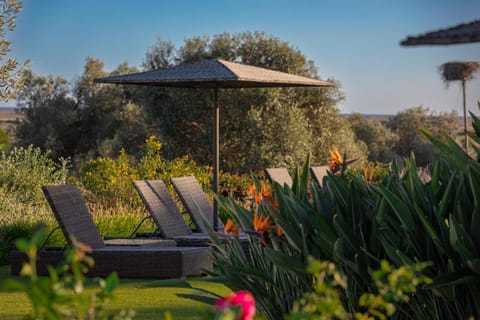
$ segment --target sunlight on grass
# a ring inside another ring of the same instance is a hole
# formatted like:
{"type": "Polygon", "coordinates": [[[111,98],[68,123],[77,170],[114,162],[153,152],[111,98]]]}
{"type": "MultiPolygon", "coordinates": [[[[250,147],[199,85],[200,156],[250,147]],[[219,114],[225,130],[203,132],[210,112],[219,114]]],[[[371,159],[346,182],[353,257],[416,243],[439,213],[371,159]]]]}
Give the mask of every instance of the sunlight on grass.
{"type": "MultiPolygon", "coordinates": [[[[205,281],[209,278],[190,278],[186,280],[172,279],[165,280],[145,279],[133,280],[135,279],[124,279],[120,281],[120,285],[115,291],[115,300],[106,304],[106,310],[120,310],[128,308],[136,310],[136,319],[163,319],[164,314],[167,310],[171,312],[175,320],[190,319],[194,319],[199,318],[208,307],[208,305],[192,299],[189,296],[207,292],[218,295],[223,296],[231,291],[222,284],[205,281]]],[[[6,292],[2,290],[0,293],[0,319],[22,319],[30,312],[31,307],[26,295],[27,294],[14,292],[6,292]]],[[[0,269],[0,285],[9,275],[9,266],[2,266],[0,269]]]]}

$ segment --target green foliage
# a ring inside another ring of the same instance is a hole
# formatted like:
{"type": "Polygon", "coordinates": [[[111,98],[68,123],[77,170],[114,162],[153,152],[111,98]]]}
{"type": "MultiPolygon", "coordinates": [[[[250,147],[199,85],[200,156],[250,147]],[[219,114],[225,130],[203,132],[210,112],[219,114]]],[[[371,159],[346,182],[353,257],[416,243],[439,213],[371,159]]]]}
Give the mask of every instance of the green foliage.
{"type": "Polygon", "coordinates": [[[38,221],[42,221],[47,222],[52,220],[52,215],[47,205],[41,189],[41,185],[47,185],[64,183],[67,175],[67,161],[63,161],[59,164],[57,164],[49,158],[48,153],[42,153],[39,148],[30,146],[26,148],[16,147],[8,152],[1,152],[0,158],[0,264],[8,263],[9,253],[13,246],[13,240],[20,236],[30,236],[32,228],[38,221]]]}
{"type": "MultiPolygon", "coordinates": [[[[204,301],[191,299],[192,293],[201,292],[209,292],[216,297],[224,296],[232,292],[218,281],[208,281],[213,279],[205,277],[194,277],[186,279],[121,279],[114,292],[115,298],[104,305],[107,313],[115,313],[127,307],[135,308],[135,319],[150,320],[165,319],[161,317],[168,312],[173,316],[169,319],[182,320],[201,319],[206,310],[212,307],[214,299],[207,307],[204,301]]],[[[27,295],[22,292],[9,292],[1,291],[0,308],[0,319],[25,319],[32,311],[27,295]]],[[[0,270],[0,289],[5,279],[10,278],[10,266],[2,266],[0,270]]],[[[96,279],[87,279],[84,289],[90,292],[98,288],[96,279]]]]}
{"type": "Polygon", "coordinates": [[[296,302],[292,310],[287,319],[317,319],[321,320],[334,319],[350,319],[350,315],[343,306],[341,296],[341,292],[347,288],[347,277],[337,270],[334,263],[323,261],[314,260],[311,256],[308,261],[307,271],[313,275],[313,292],[307,294],[296,302]]]}
{"type": "MultiPolygon", "coordinates": [[[[294,238],[299,243],[291,244],[289,236],[296,237],[289,231],[290,225],[278,223],[288,236],[281,236],[281,232],[266,221],[261,222],[263,216],[272,219],[272,215],[278,212],[273,202],[267,187],[257,181],[256,186],[257,194],[250,209],[246,208],[229,198],[219,198],[219,203],[229,213],[230,217],[241,230],[245,230],[249,239],[249,255],[245,255],[239,240],[235,238],[225,244],[221,242],[218,235],[212,234],[211,238],[216,250],[212,250],[212,258],[217,266],[217,272],[225,278],[225,284],[234,290],[247,290],[254,295],[258,311],[268,319],[278,319],[290,311],[295,300],[299,298],[311,288],[311,276],[305,273],[302,254],[304,248],[301,238],[294,238]]],[[[300,216],[308,215],[308,208],[302,205],[290,208],[300,216]]],[[[277,199],[280,210],[284,209],[283,213],[291,216],[290,212],[279,197],[277,199]]],[[[308,225],[303,226],[300,222],[298,226],[304,231],[303,236],[308,237],[308,225]]],[[[275,195],[281,187],[276,183],[275,195]]],[[[311,232],[312,237],[317,236],[311,232]]]]}
{"type": "Polygon", "coordinates": [[[142,107],[131,102],[136,90],[130,86],[104,86],[94,83],[94,78],[136,72],[136,68],[130,66],[126,63],[121,64],[109,74],[103,70],[104,62],[87,56],[83,75],[74,86],[74,95],[78,104],[82,111],[80,125],[82,132],[78,153],[88,158],[99,155],[103,157],[116,155],[123,147],[129,153],[136,154],[147,134],[147,127],[142,107]]]}
{"type": "Polygon", "coordinates": [[[434,136],[443,140],[447,136],[455,136],[458,129],[458,114],[454,111],[447,113],[430,113],[429,109],[421,106],[407,109],[398,113],[387,122],[387,127],[397,135],[398,139],[393,150],[401,157],[407,157],[413,152],[419,166],[424,166],[434,162],[434,150],[433,146],[420,132],[419,128],[425,128],[432,132],[434,136]]]}
{"type": "Polygon", "coordinates": [[[5,131],[0,128],[0,152],[5,152],[9,149],[10,143],[10,139],[7,133],[5,133],[5,131]]]}
{"type": "Polygon", "coordinates": [[[30,261],[22,266],[21,274],[28,279],[27,283],[17,280],[9,279],[4,286],[9,290],[19,290],[27,293],[33,308],[31,319],[132,319],[134,311],[122,311],[115,315],[106,314],[103,304],[113,298],[113,292],[118,284],[118,277],[114,272],[104,280],[98,279],[98,292],[91,293],[84,290],[85,274],[94,264],[93,259],[87,255],[91,249],[72,239],[73,247],[66,250],[64,263],[56,268],[49,266],[49,277],[38,277],[36,270],[37,249],[43,243],[45,234],[42,228],[34,234],[30,240],[24,239],[16,239],[16,247],[27,255],[30,261]]]}
{"type": "MultiPolygon", "coordinates": [[[[337,87],[317,89],[245,89],[223,90],[219,96],[219,103],[221,107],[221,137],[222,169],[227,170],[238,170],[242,172],[262,169],[269,166],[293,166],[304,158],[305,154],[311,151],[318,163],[324,162],[323,153],[318,149],[331,148],[334,144],[340,148],[352,150],[359,156],[365,155],[365,148],[356,145],[350,128],[341,120],[336,104],[344,98],[338,82],[337,87]]],[[[209,36],[188,38],[180,48],[176,49],[171,42],[166,42],[159,38],[157,42],[147,53],[144,68],[148,70],[207,59],[218,58],[311,77],[318,77],[314,63],[298,50],[288,43],[263,32],[244,32],[235,34],[225,33],[209,36]]],[[[172,158],[181,154],[194,155],[194,159],[200,163],[211,163],[211,138],[212,100],[211,93],[206,90],[189,90],[145,88],[145,93],[137,96],[144,98],[145,109],[160,130],[160,134],[168,144],[165,145],[166,157],[172,158]]]]}
{"type": "MultiPolygon", "coordinates": [[[[138,147],[146,135],[146,125],[143,112],[141,107],[130,102],[125,98],[133,96],[129,90],[120,86],[100,86],[92,81],[96,78],[108,75],[103,70],[103,63],[99,60],[87,57],[83,74],[76,84],[72,85],[62,78],[50,76],[46,77],[29,73],[25,83],[25,87],[18,100],[22,112],[25,118],[19,125],[16,133],[19,144],[24,146],[32,144],[45,150],[50,150],[53,156],[88,158],[99,156],[111,156],[118,153],[123,146],[127,147],[127,152],[138,152],[138,147]]],[[[126,73],[136,71],[124,63],[110,74],[126,73]]]]}
{"type": "Polygon", "coordinates": [[[432,281],[420,273],[426,268],[427,264],[416,264],[412,266],[405,265],[393,271],[388,261],[381,260],[380,269],[372,272],[372,280],[378,293],[363,293],[359,300],[359,308],[367,310],[355,312],[354,317],[344,308],[341,294],[347,287],[347,277],[339,271],[333,263],[326,261],[318,261],[309,256],[307,270],[314,277],[313,292],[306,294],[303,298],[296,302],[292,311],[286,319],[346,319],[369,320],[380,319],[385,320],[396,312],[395,302],[408,302],[410,295],[415,293],[418,286],[432,281]]]}
{"type": "MultiPolygon", "coordinates": [[[[113,86],[94,83],[95,78],[138,71],[124,63],[111,73],[104,72],[104,62],[87,56],[83,73],[76,83],[70,84],[60,78],[29,75],[25,89],[18,100],[25,118],[17,129],[17,142],[24,146],[31,144],[51,151],[53,157],[68,156],[77,161],[116,156],[123,147],[128,154],[138,156],[141,152],[139,147],[149,134],[155,134],[165,141],[163,152],[165,159],[174,159],[186,155],[199,164],[210,164],[212,156],[212,96],[210,90],[202,90],[133,86],[113,86]]],[[[366,157],[366,148],[363,142],[358,143],[348,123],[341,118],[336,104],[344,99],[340,83],[336,81],[337,87],[301,89],[282,88],[222,90],[218,100],[221,107],[221,138],[222,170],[246,172],[274,166],[287,166],[292,167],[303,159],[306,153],[311,152],[316,163],[324,163],[326,151],[334,146],[351,152],[352,157],[366,157]]],[[[245,32],[236,34],[223,33],[209,37],[195,37],[187,39],[181,47],[175,48],[171,42],[160,40],[147,51],[144,68],[148,70],[207,59],[219,58],[316,78],[318,74],[315,65],[303,53],[288,43],[263,32],[245,32]]]]}
{"type": "Polygon", "coordinates": [[[234,174],[227,172],[222,172],[220,175],[220,180],[219,191],[222,195],[230,197],[241,203],[247,200],[249,188],[252,184],[252,180],[250,175],[244,174],[234,174]]]}
{"type": "Polygon", "coordinates": [[[67,175],[67,169],[68,161],[64,160],[58,165],[50,159],[48,153],[42,153],[40,149],[29,145],[27,148],[19,147],[15,147],[9,152],[2,152],[0,155],[0,189],[4,192],[15,196],[18,202],[24,203],[26,202],[33,203],[41,203],[43,199],[43,195],[41,191],[41,186],[44,185],[64,183],[67,175]]]}
{"type": "MultiPolygon", "coordinates": [[[[144,208],[140,207],[133,208],[130,206],[118,204],[112,207],[105,208],[95,200],[95,204],[88,202],[96,226],[103,237],[124,238],[130,237],[134,228],[143,217],[145,213],[144,208]]],[[[4,219],[0,225],[0,265],[4,265],[9,263],[11,249],[14,248],[14,240],[20,238],[30,238],[39,226],[43,226],[48,233],[58,226],[58,222],[53,217],[50,208],[44,208],[42,213],[35,219],[24,219],[17,217],[10,219],[4,219]]],[[[56,230],[49,238],[45,246],[48,247],[64,247],[67,243],[61,230],[56,230]]],[[[155,231],[156,227],[151,221],[145,221],[137,232],[151,232],[155,231]]]]}
{"type": "Polygon", "coordinates": [[[168,161],[163,158],[161,154],[162,143],[154,136],[150,136],[141,147],[142,157],[136,162],[134,157],[127,154],[122,150],[116,159],[100,157],[85,163],[81,171],[81,181],[84,186],[95,195],[99,197],[100,202],[107,207],[115,206],[117,202],[129,205],[133,207],[140,205],[141,201],[132,184],[133,180],[161,179],[169,186],[173,195],[173,187],[171,187],[169,181],[171,177],[187,176],[192,175],[196,176],[200,184],[206,189],[210,183],[210,168],[205,166],[199,166],[192,160],[186,156],[178,158],[168,161]]]}
{"type": "Polygon", "coordinates": [[[342,119],[337,108],[330,108],[322,105],[319,110],[309,110],[309,117],[313,117],[317,120],[311,125],[310,129],[316,142],[312,152],[312,163],[322,165],[326,164],[329,150],[331,150],[335,147],[341,150],[349,150],[349,157],[352,159],[360,158],[361,159],[366,159],[368,154],[367,146],[364,141],[357,139],[355,133],[350,124],[346,119],[342,119]]]}
{"type": "MultiPolygon", "coordinates": [[[[268,167],[293,167],[310,151],[312,139],[312,135],[308,127],[305,125],[308,121],[301,109],[286,102],[281,100],[284,93],[279,90],[275,90],[268,93],[269,99],[263,105],[255,106],[249,110],[247,116],[252,123],[251,131],[254,138],[248,149],[250,153],[247,153],[249,166],[256,169],[268,167]],[[255,161],[256,165],[252,165],[255,161]]],[[[240,145],[246,142],[236,141],[236,147],[233,146],[235,140],[226,143],[233,149],[237,149],[240,145]]],[[[233,168],[238,167],[235,162],[230,166],[233,168]]]]}
{"type": "Polygon", "coordinates": [[[42,77],[29,72],[25,81],[25,87],[19,96],[18,100],[18,104],[25,120],[19,123],[16,132],[16,136],[17,144],[23,146],[33,145],[40,148],[44,151],[48,151],[52,153],[52,157],[67,157],[74,154],[76,148],[76,142],[82,137],[82,131],[79,125],[79,110],[74,100],[69,94],[69,85],[67,81],[60,77],[42,77]]]}
{"type": "MultiPolygon", "coordinates": [[[[117,206],[107,208],[96,205],[91,209],[95,224],[102,236],[112,238],[126,238],[130,237],[135,227],[145,215],[145,209],[141,206],[133,208],[130,206],[118,204],[117,206]]],[[[150,220],[143,223],[137,232],[154,232],[157,228],[155,224],[150,220]]]]}
{"type": "Polygon", "coordinates": [[[357,139],[363,141],[366,145],[368,149],[368,160],[375,162],[383,162],[383,163],[392,161],[395,157],[393,149],[398,140],[397,136],[381,122],[371,119],[367,119],[363,114],[355,113],[348,116],[347,120],[351,125],[357,139]]]}
{"type": "MultiPolygon", "coordinates": [[[[22,67],[16,59],[10,57],[0,65],[0,99],[6,101],[16,98],[18,92],[23,89],[24,74],[29,62],[27,60],[22,67]]],[[[0,60],[4,60],[10,51],[10,42],[6,38],[7,33],[15,28],[15,20],[16,16],[23,8],[20,1],[15,0],[0,0],[0,60]]]]}
{"type": "Polygon", "coordinates": [[[455,318],[463,319],[480,313],[479,269],[480,241],[478,235],[480,180],[479,162],[472,158],[450,138],[443,142],[430,134],[425,135],[440,150],[427,182],[418,175],[415,158],[406,159],[403,170],[394,161],[389,172],[371,180],[369,172],[343,170],[335,175],[330,174],[326,177],[322,188],[309,183],[309,160],[305,163],[303,169],[296,172],[292,189],[273,184],[273,201],[262,202],[253,212],[227,199],[219,199],[229,216],[250,239],[250,259],[243,254],[238,240],[234,239],[225,246],[217,241],[218,250],[212,253],[219,271],[231,288],[249,290],[254,294],[259,310],[271,319],[281,317],[280,313],[291,310],[293,301],[312,288],[310,278],[301,271],[309,254],[317,259],[333,261],[347,277],[348,286],[342,298],[349,313],[359,309],[358,302],[363,293],[374,293],[371,278],[372,270],[379,269],[381,260],[389,260],[395,268],[421,261],[432,262],[424,273],[434,281],[415,293],[407,304],[394,303],[398,310],[394,318],[450,319],[455,318]],[[270,219],[273,229],[259,236],[257,232],[251,232],[256,211],[270,219]],[[280,226],[284,236],[277,236],[274,231],[280,226]]]}
{"type": "Polygon", "coordinates": [[[133,199],[137,199],[135,191],[132,185],[132,181],[137,179],[138,173],[132,165],[128,155],[122,150],[116,159],[106,158],[100,158],[86,162],[82,168],[81,180],[83,184],[88,190],[101,197],[109,204],[113,205],[117,201],[121,201],[125,203],[131,204],[133,199]]]}
{"type": "Polygon", "coordinates": [[[380,319],[384,320],[393,315],[397,310],[396,303],[408,303],[411,295],[415,294],[418,286],[431,283],[432,280],[422,274],[423,270],[428,266],[428,263],[418,263],[411,266],[407,264],[396,269],[392,269],[390,264],[386,260],[382,260],[380,264],[380,269],[373,272],[372,276],[374,284],[378,292],[377,294],[367,293],[361,295],[359,302],[359,306],[367,311],[363,313],[359,312],[355,313],[355,318],[361,320],[380,319]]]}
{"type": "Polygon", "coordinates": [[[10,252],[14,245],[15,240],[19,238],[26,238],[32,236],[32,230],[34,226],[34,222],[27,220],[17,220],[10,222],[4,222],[0,224],[0,265],[7,265],[10,261],[10,252]]]}

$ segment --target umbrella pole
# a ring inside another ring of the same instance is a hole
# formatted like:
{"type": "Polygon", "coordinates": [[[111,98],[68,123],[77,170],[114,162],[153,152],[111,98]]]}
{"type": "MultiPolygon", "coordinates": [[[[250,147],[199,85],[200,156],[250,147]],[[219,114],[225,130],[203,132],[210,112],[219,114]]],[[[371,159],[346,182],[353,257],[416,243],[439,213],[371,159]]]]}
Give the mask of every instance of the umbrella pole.
{"type": "Polygon", "coordinates": [[[465,80],[462,80],[462,84],[463,100],[463,113],[464,133],[464,144],[465,150],[468,154],[468,139],[467,122],[466,99],[465,80]]]}
{"type": "MultiPolygon", "coordinates": [[[[216,86],[214,89],[214,107],[215,111],[214,120],[214,134],[213,155],[214,159],[213,160],[213,191],[216,197],[218,195],[219,179],[219,138],[220,132],[219,123],[219,119],[220,113],[219,115],[218,93],[218,89],[216,86]]],[[[216,198],[214,198],[213,209],[213,227],[214,231],[218,231],[218,202],[216,198]]]]}

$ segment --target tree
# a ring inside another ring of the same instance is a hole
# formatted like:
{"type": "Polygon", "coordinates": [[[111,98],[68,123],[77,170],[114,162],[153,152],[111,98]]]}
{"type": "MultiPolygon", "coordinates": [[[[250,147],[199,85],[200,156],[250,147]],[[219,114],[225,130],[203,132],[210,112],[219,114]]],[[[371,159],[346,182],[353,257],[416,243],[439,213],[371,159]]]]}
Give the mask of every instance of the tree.
{"type": "MultiPolygon", "coordinates": [[[[188,155],[199,164],[211,164],[213,127],[212,93],[208,90],[96,84],[94,78],[137,71],[126,63],[120,65],[111,73],[106,72],[102,61],[88,56],[81,77],[72,85],[59,78],[34,76],[29,81],[21,100],[26,119],[20,126],[19,141],[23,144],[32,143],[45,149],[51,149],[52,155],[78,157],[88,159],[98,156],[116,156],[122,147],[130,154],[136,154],[148,134],[155,134],[163,143],[163,155],[167,159],[188,155]]],[[[355,137],[348,123],[342,119],[336,106],[344,97],[339,86],[332,88],[291,89],[287,88],[222,90],[219,100],[221,107],[221,136],[222,170],[245,172],[271,166],[291,166],[303,160],[310,151],[313,155],[312,162],[326,163],[329,148],[334,146],[349,153],[349,157],[363,157],[367,154],[365,144],[356,142],[355,137]]],[[[237,34],[224,33],[210,37],[205,36],[186,39],[182,46],[175,48],[172,43],[158,38],[156,44],[148,49],[143,66],[147,70],[205,59],[217,58],[249,64],[311,77],[318,77],[315,65],[298,50],[287,43],[262,32],[246,32],[237,34]]]]}
{"type": "MultiPolygon", "coordinates": [[[[223,90],[219,98],[221,109],[221,140],[222,168],[228,170],[238,170],[246,172],[252,169],[260,169],[266,166],[286,165],[290,166],[303,160],[308,152],[312,152],[314,161],[325,162],[328,154],[327,150],[334,145],[345,150],[352,149],[361,156],[364,152],[354,144],[352,131],[345,122],[341,120],[336,104],[344,98],[339,86],[333,88],[311,89],[292,89],[284,88],[223,90]]],[[[211,37],[205,36],[188,38],[180,48],[175,49],[171,43],[162,41],[160,37],[156,44],[148,50],[143,66],[148,70],[157,66],[169,66],[206,59],[218,58],[305,76],[318,78],[317,70],[313,62],[307,59],[304,54],[286,42],[262,32],[244,32],[235,34],[223,33],[211,37]]],[[[206,90],[194,90],[155,88],[143,88],[143,99],[135,102],[144,105],[150,119],[154,119],[158,133],[165,143],[166,157],[171,158],[186,153],[200,163],[210,163],[212,148],[212,112],[211,93],[206,90]]]]}
{"type": "Polygon", "coordinates": [[[461,81],[462,90],[463,96],[463,108],[464,142],[464,147],[468,152],[468,141],[467,122],[466,99],[466,90],[465,85],[466,81],[473,79],[473,76],[480,66],[479,62],[472,61],[467,62],[450,62],[442,64],[439,68],[441,72],[443,81],[447,84],[451,81],[461,81]]]}
{"type": "Polygon", "coordinates": [[[73,155],[76,151],[76,141],[80,135],[78,128],[79,119],[78,110],[75,101],[69,94],[69,89],[68,82],[64,79],[60,77],[55,78],[51,76],[46,77],[38,76],[32,73],[28,73],[25,79],[25,88],[18,98],[18,104],[24,116],[24,120],[19,124],[16,132],[17,144],[25,147],[31,144],[44,150],[51,150],[53,157],[73,155]]]}
{"type": "Polygon", "coordinates": [[[15,0],[0,0],[0,79],[0,99],[7,101],[15,98],[17,94],[23,87],[23,83],[27,66],[29,65],[27,60],[22,67],[16,59],[10,57],[5,61],[2,60],[6,59],[10,51],[10,42],[6,38],[7,33],[15,28],[15,20],[16,16],[22,9],[21,3],[15,0]]]}
{"type": "MultiPolygon", "coordinates": [[[[18,126],[17,135],[18,144],[25,146],[32,144],[45,150],[50,150],[52,157],[66,157],[89,158],[100,156],[112,156],[117,154],[122,147],[129,152],[139,151],[139,147],[147,136],[146,124],[144,120],[144,113],[141,107],[130,102],[133,94],[131,87],[115,86],[101,86],[93,82],[95,78],[108,75],[103,69],[103,64],[100,60],[88,57],[85,64],[84,72],[78,81],[72,86],[63,78],[50,76],[46,77],[36,75],[29,73],[25,83],[25,89],[20,95],[18,101],[21,111],[25,116],[25,120],[18,126]]],[[[119,66],[112,74],[117,74],[136,71],[125,63],[119,66]]]]}
{"type": "Polygon", "coordinates": [[[398,140],[398,136],[385,126],[383,122],[366,118],[363,114],[357,113],[349,115],[347,119],[351,126],[357,139],[363,141],[366,145],[368,149],[368,160],[376,162],[391,162],[395,157],[394,147],[398,140]]]}
{"type": "Polygon", "coordinates": [[[447,113],[438,113],[440,114],[431,113],[429,109],[421,106],[410,108],[398,113],[388,121],[387,126],[392,131],[399,137],[394,149],[399,156],[408,157],[412,151],[414,152],[416,160],[419,165],[424,166],[431,163],[434,151],[433,146],[420,132],[418,128],[423,127],[432,132],[435,137],[443,139],[448,135],[453,136],[457,130],[458,122],[458,114],[454,111],[447,113]]]}
{"type": "Polygon", "coordinates": [[[79,153],[88,158],[95,157],[99,155],[104,157],[116,155],[123,148],[132,153],[138,153],[140,144],[145,140],[146,135],[143,113],[140,106],[130,103],[136,93],[135,88],[128,86],[101,85],[94,82],[96,78],[127,73],[138,72],[136,68],[129,66],[126,62],[120,65],[109,74],[104,69],[104,63],[100,60],[87,56],[83,74],[74,86],[73,92],[79,108],[81,121],[79,125],[82,133],[79,137],[79,153]],[[132,126],[136,127],[132,131],[132,126]]]}

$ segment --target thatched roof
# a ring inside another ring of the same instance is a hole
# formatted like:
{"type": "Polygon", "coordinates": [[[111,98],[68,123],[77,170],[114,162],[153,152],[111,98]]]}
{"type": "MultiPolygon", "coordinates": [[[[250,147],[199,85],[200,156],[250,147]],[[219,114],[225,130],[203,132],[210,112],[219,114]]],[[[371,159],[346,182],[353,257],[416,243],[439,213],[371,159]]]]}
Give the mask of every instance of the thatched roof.
{"type": "Polygon", "coordinates": [[[273,87],[315,87],[334,86],[334,83],[290,74],[252,66],[221,60],[206,60],[197,62],[143,72],[95,79],[96,82],[107,83],[149,85],[175,87],[206,88],[273,87]]]}
{"type": "Polygon", "coordinates": [[[400,43],[403,46],[433,45],[441,45],[462,44],[480,42],[480,20],[476,20],[471,22],[459,24],[451,27],[429,32],[415,36],[409,36],[400,43]]]}
{"type": "Polygon", "coordinates": [[[448,62],[443,64],[439,67],[442,74],[442,78],[446,81],[454,81],[469,80],[473,79],[475,73],[480,66],[479,62],[473,61],[460,62],[458,61],[454,61],[452,62],[448,62]]]}

